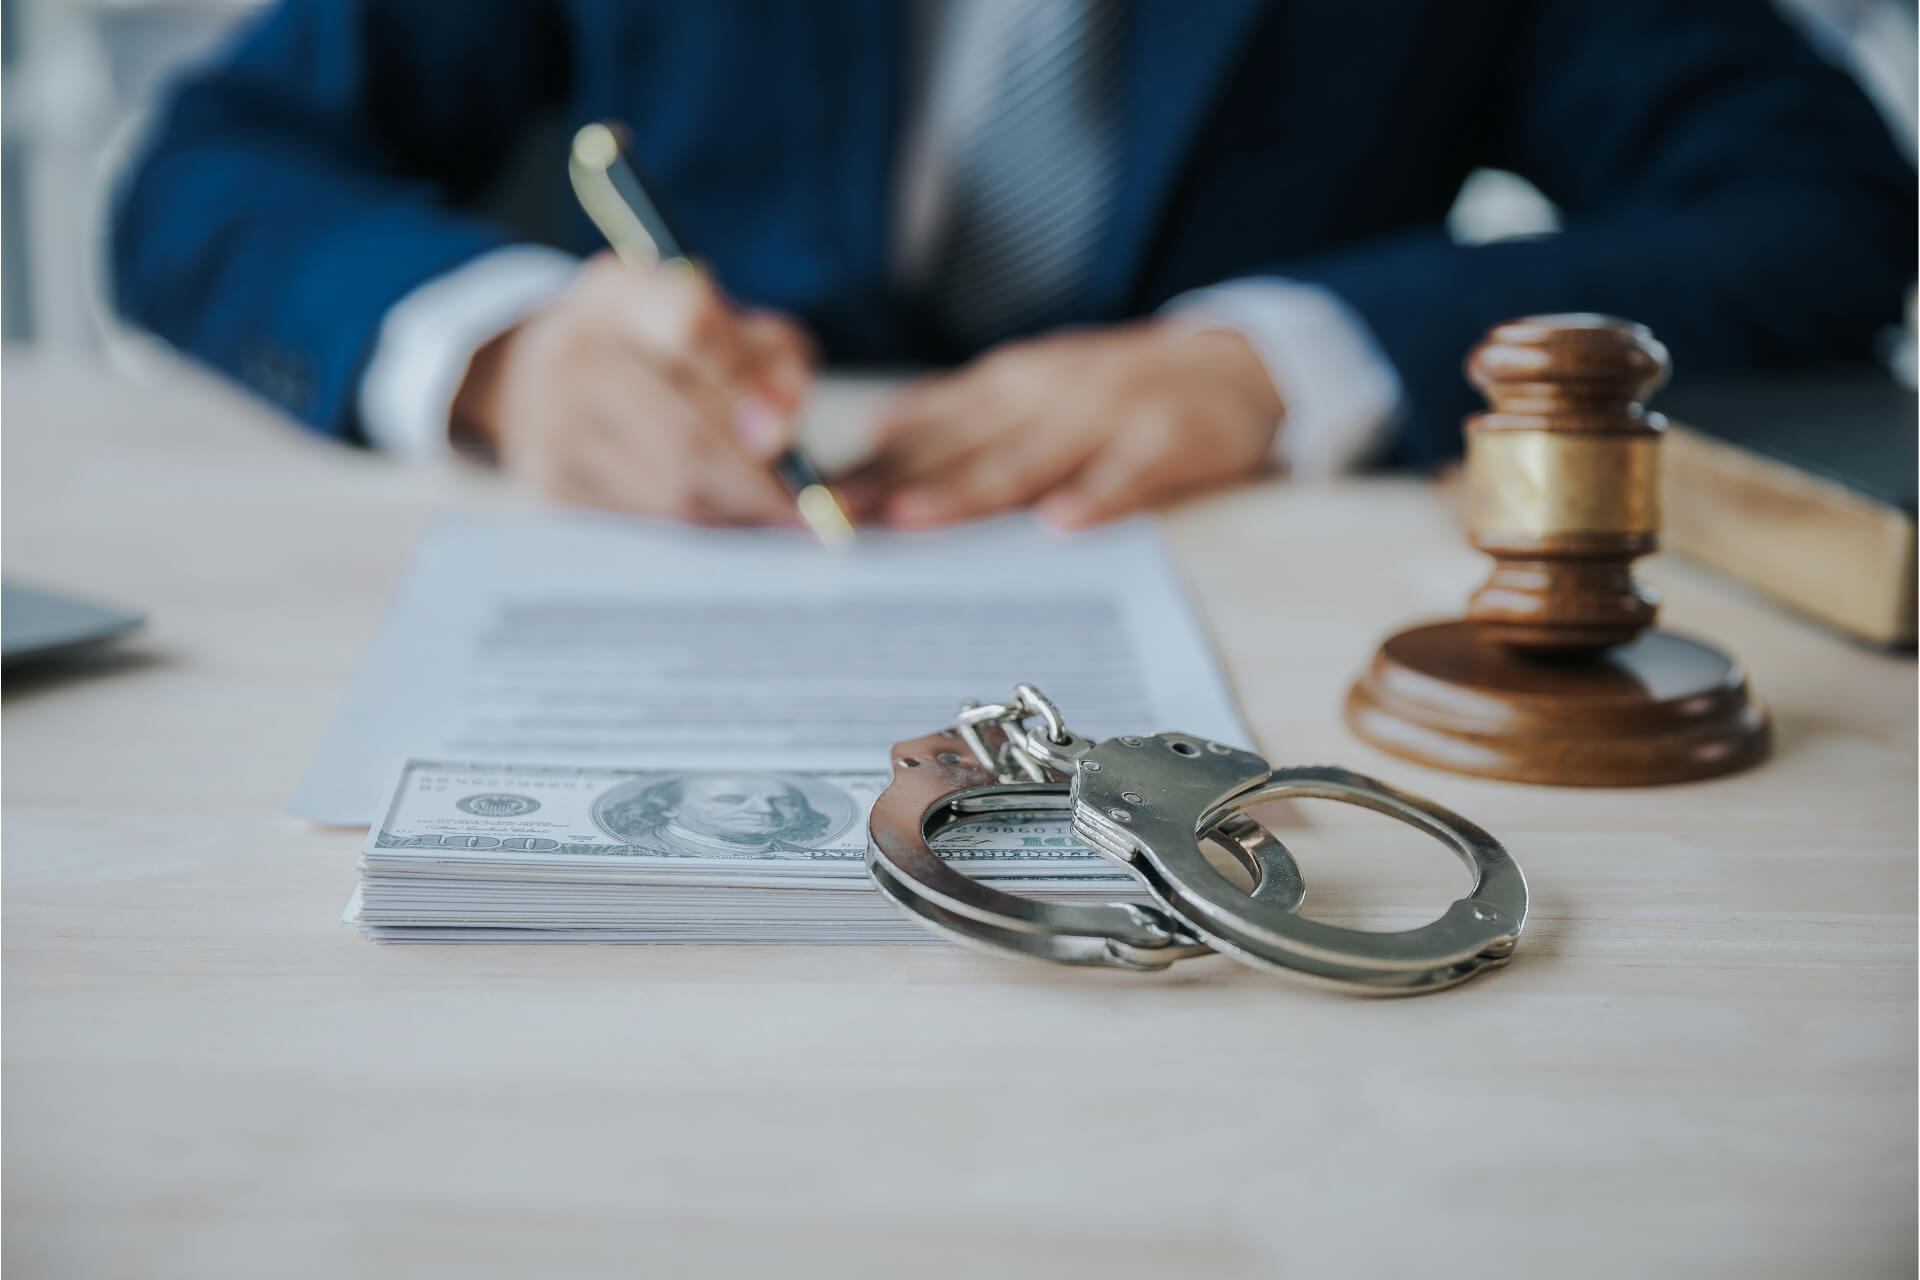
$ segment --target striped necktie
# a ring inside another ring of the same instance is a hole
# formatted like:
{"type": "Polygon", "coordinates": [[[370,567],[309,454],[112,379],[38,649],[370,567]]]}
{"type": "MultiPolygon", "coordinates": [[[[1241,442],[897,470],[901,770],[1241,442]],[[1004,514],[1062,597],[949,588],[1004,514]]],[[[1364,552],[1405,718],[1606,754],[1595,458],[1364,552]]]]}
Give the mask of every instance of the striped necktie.
{"type": "Polygon", "coordinates": [[[975,348],[1067,311],[1083,295],[1111,199],[1116,174],[1121,0],[1021,0],[1022,11],[1008,34],[992,104],[954,157],[945,243],[930,284],[935,311],[953,334],[975,348]]]}

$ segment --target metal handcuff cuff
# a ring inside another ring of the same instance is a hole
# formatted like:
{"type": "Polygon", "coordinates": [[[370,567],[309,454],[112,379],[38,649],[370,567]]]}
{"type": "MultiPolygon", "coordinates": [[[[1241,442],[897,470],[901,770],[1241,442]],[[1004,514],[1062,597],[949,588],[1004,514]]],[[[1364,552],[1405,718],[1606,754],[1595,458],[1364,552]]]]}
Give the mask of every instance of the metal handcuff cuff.
{"type": "Polygon", "coordinates": [[[1151,970],[1212,952],[1355,992],[1411,995],[1446,988],[1508,960],[1524,924],[1528,901],[1525,878],[1500,844],[1480,828],[1443,808],[1362,775],[1328,766],[1274,768],[1255,754],[1180,732],[1120,737],[1097,743],[1069,732],[1057,708],[1032,686],[1022,684],[1010,703],[964,706],[952,728],[894,747],[892,782],[871,809],[867,862],[875,883],[893,902],[933,931],[969,945],[1072,964],[1151,970]],[[1283,797],[1322,798],[1360,805],[1406,822],[1450,847],[1476,875],[1472,891],[1428,925],[1402,932],[1367,932],[1306,920],[1297,914],[1305,893],[1297,867],[1282,843],[1245,812],[1256,803],[1283,797]],[[1156,903],[1059,904],[1002,891],[960,873],[934,853],[931,840],[953,827],[979,820],[1069,816],[1076,836],[1135,875],[1156,903]],[[1201,846],[1211,840],[1254,876],[1254,888],[1242,889],[1209,862],[1201,846]]]}

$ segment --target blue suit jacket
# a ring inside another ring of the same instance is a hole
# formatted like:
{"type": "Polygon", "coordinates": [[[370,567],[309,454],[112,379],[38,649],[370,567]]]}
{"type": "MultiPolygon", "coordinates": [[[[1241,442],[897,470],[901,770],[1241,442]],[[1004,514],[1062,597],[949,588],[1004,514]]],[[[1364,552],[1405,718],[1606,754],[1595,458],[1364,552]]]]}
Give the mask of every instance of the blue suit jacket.
{"type": "MultiPolygon", "coordinates": [[[[1399,453],[1420,462],[1458,450],[1460,416],[1477,403],[1459,373],[1464,352],[1491,323],[1531,312],[1598,309],[1648,322],[1686,373],[1864,357],[1914,277],[1915,178],[1863,96],[1758,0],[1133,0],[1128,40],[1122,180],[1081,322],[1136,316],[1195,286],[1261,273],[1324,284],[1356,308],[1400,373],[1411,401],[1399,453]],[[1534,181],[1566,214],[1561,235],[1476,248],[1452,244],[1441,223],[1466,174],[1479,165],[1511,169],[1534,181]]],[[[556,112],[568,127],[609,116],[631,123],[643,173],[734,295],[799,314],[835,359],[878,363],[959,356],[889,284],[890,204],[907,40],[907,6],[888,0],[285,0],[176,90],[121,198],[113,250],[119,303],[129,316],[272,398],[321,431],[355,439],[355,389],[384,311],[418,284],[512,238],[468,207],[499,171],[528,119],[556,112]]],[[[598,239],[577,214],[561,238],[585,253],[598,239]]]]}

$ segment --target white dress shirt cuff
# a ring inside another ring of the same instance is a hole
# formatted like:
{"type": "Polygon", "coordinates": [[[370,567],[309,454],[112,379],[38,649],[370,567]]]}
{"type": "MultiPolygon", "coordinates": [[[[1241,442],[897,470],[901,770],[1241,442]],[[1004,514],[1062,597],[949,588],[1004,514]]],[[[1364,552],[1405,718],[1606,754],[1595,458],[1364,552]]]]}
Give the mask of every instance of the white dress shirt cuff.
{"type": "Polygon", "coordinates": [[[1286,408],[1275,442],[1275,458],[1297,479],[1319,482],[1362,467],[1385,446],[1402,403],[1403,389],[1399,377],[1359,315],[1324,287],[1275,278],[1248,278],[1185,293],[1168,303],[1161,315],[1192,328],[1224,328],[1240,333],[1260,356],[1286,408]]]}
{"type": "Polygon", "coordinates": [[[427,461],[451,456],[450,417],[452,404],[474,355],[492,339],[509,330],[564,290],[579,267],[579,259],[551,248],[521,244],[494,250],[419,286],[394,305],[383,318],[372,356],[359,385],[358,408],[365,435],[374,446],[410,460],[427,461]]]}

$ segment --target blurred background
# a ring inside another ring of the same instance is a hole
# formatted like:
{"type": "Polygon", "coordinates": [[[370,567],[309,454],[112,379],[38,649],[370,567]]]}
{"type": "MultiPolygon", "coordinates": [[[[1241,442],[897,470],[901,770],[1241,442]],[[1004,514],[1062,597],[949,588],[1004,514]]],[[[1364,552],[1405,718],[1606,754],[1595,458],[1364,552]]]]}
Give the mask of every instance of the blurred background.
{"type": "MultiPolygon", "coordinates": [[[[238,23],[263,6],[255,0],[0,0],[4,143],[0,145],[0,248],[4,253],[4,340],[102,353],[117,360],[134,356],[140,344],[123,331],[107,307],[102,267],[108,197],[119,168],[135,144],[150,109],[174,72],[210,51],[238,23]]],[[[1911,159],[1916,137],[1916,3],[1912,0],[1781,0],[1782,6],[1829,56],[1852,73],[1876,102],[1911,159]]],[[[1477,242],[1550,230],[1558,223],[1554,208],[1529,184],[1512,174],[1483,170],[1468,182],[1449,220],[1456,239],[1477,242]]],[[[1908,334],[1885,353],[1910,386],[1913,380],[1911,321],[1908,334]]]]}

